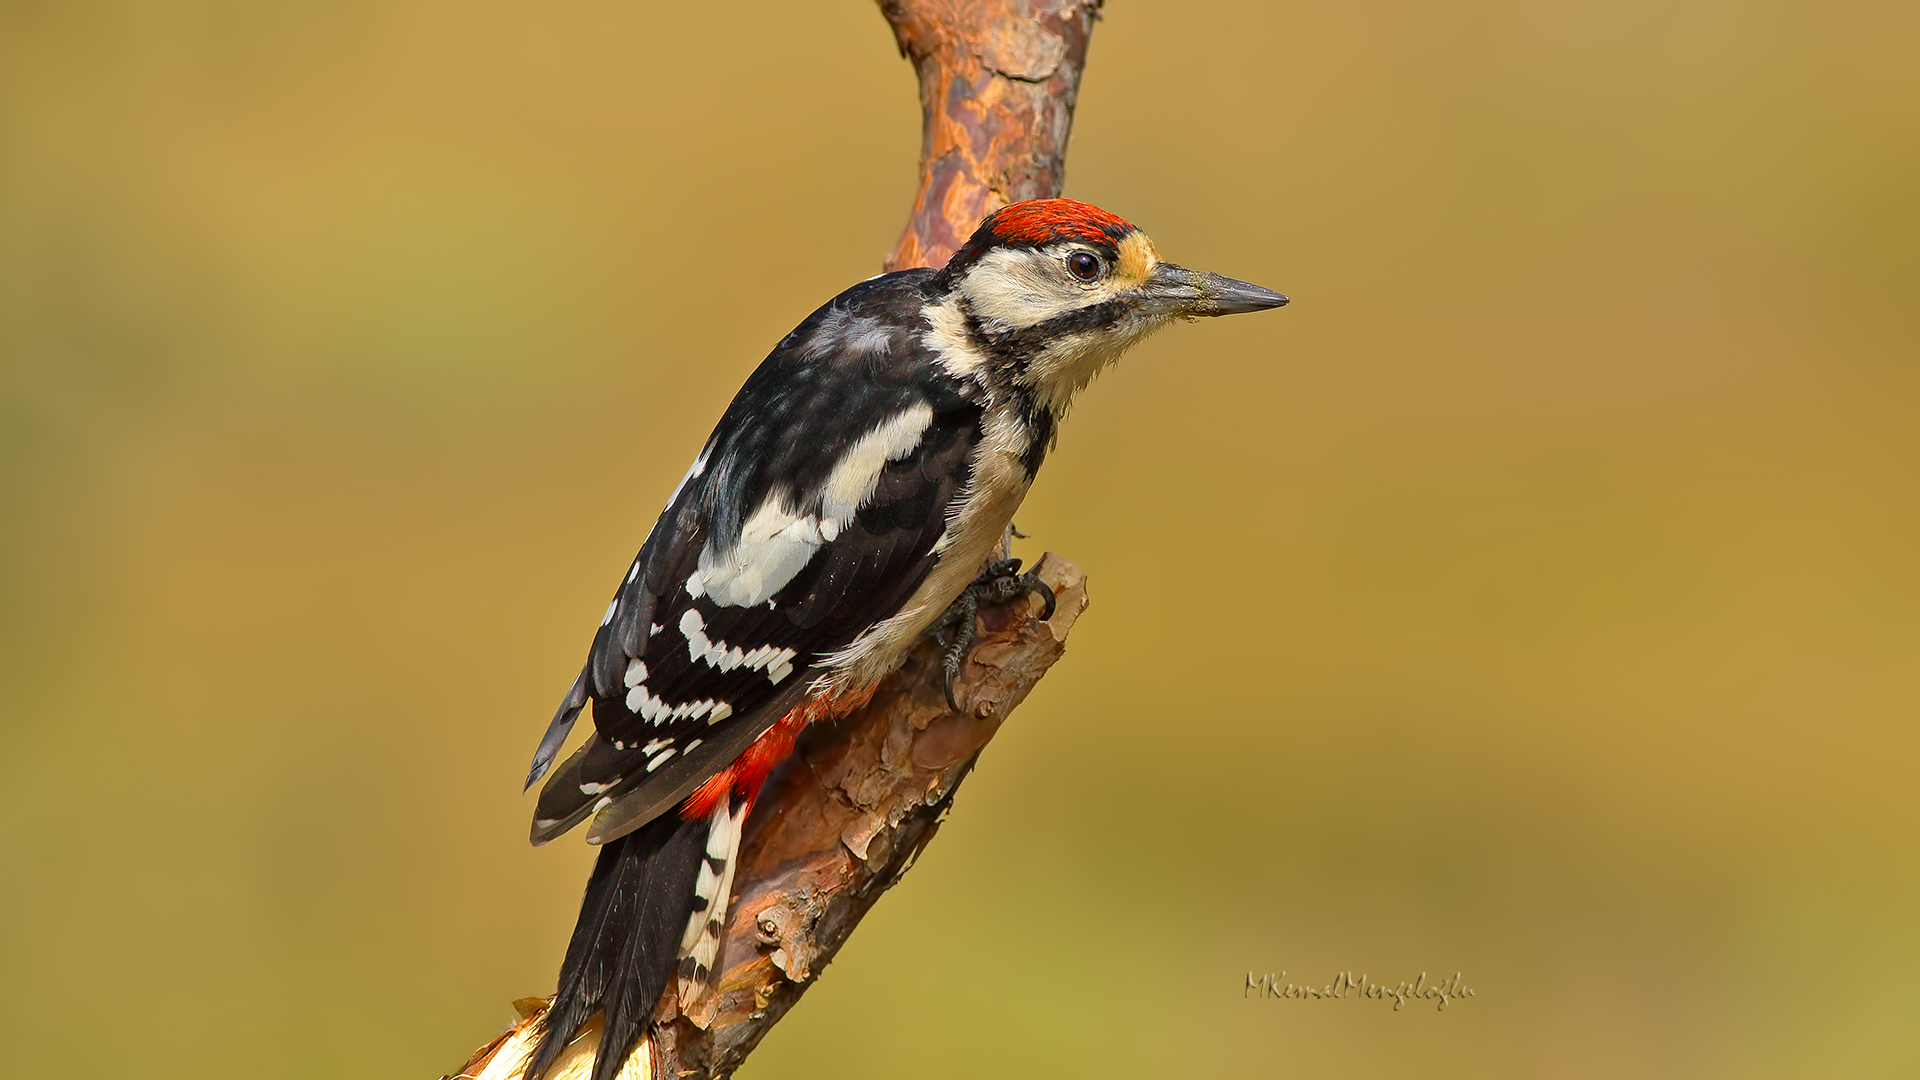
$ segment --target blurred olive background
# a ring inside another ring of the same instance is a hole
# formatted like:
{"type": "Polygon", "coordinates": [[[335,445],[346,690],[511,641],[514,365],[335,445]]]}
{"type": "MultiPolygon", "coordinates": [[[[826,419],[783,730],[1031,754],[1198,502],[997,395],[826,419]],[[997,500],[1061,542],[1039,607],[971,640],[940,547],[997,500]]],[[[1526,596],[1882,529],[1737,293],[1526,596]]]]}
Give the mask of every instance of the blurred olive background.
{"type": "MultiPolygon", "coordinates": [[[[1290,292],[1285,312],[1174,329],[1142,347],[1087,395],[1019,524],[1090,571],[1094,601],[1068,656],[990,749],[939,841],[742,1073],[748,1078],[1027,1075],[1920,1076],[1920,783],[1920,369],[1920,7],[1850,2],[1113,3],[1093,42],[1067,190],[1141,223],[1169,257],[1290,292]],[[1459,971],[1478,996],[1449,1008],[1245,999],[1248,971],[1323,985],[1344,970],[1388,981],[1459,971]]],[[[876,270],[908,210],[919,138],[913,76],[871,3],[685,5],[351,0],[15,0],[0,7],[0,701],[4,716],[0,1024],[11,1076],[438,1077],[507,1023],[509,999],[550,990],[591,854],[578,840],[529,849],[524,764],[629,557],[732,391],[772,343],[819,302],[876,270]]]]}

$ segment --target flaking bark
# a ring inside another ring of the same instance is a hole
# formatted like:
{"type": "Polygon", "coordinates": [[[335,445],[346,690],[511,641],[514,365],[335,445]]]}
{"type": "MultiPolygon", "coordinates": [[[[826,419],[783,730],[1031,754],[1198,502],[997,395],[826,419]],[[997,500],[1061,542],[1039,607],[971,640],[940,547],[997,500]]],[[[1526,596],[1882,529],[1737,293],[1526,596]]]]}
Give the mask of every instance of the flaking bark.
{"type": "Polygon", "coordinates": [[[916,67],[923,114],[923,141],[918,190],[906,228],[885,265],[887,269],[942,265],[987,214],[1011,202],[1060,195],[1064,181],[1064,163],[1081,77],[1100,0],[880,0],[880,7],[893,29],[901,51],[916,67]]]}
{"type": "MultiPolygon", "coordinates": [[[[729,1075],[810,986],[880,896],[899,881],[937,831],[961,783],[1001,724],[1064,651],[1066,636],[1088,603],[1084,574],[1071,563],[1048,553],[1037,570],[1056,594],[1056,611],[1047,622],[1035,618],[1042,602],[1034,596],[980,612],[981,635],[956,685],[963,715],[947,708],[937,642],[924,641],[862,711],[804,733],[795,757],[771,779],[755,809],[742,849],[737,892],[722,950],[718,988],[696,1016],[680,1015],[669,994],[656,1017],[654,1033],[620,1073],[622,1080],[658,1077],[717,1077],[729,1075]]],[[[547,1002],[533,999],[515,1003],[523,1018],[513,1028],[477,1052],[457,1077],[508,1080],[521,1076],[547,1002]]],[[[548,1075],[553,1080],[587,1076],[601,1034],[597,1017],[583,1030],[548,1075]]]]}
{"type": "MultiPolygon", "coordinates": [[[[619,1079],[729,1076],[815,980],[875,902],[902,877],[939,828],[960,784],[999,727],[1064,650],[1065,637],[1088,603],[1083,573],[1070,562],[1048,553],[1036,568],[1058,597],[1054,617],[1037,621],[1037,597],[980,612],[981,635],[956,685],[965,716],[947,709],[936,643],[923,642],[862,711],[805,733],[794,758],[769,781],[750,818],[720,960],[718,986],[692,1017],[680,1014],[669,993],[656,1014],[654,1030],[624,1066],[619,1079]]],[[[986,214],[1012,201],[1060,195],[1067,144],[1083,66],[1100,0],[880,0],[879,5],[919,78],[924,127],[919,189],[906,227],[885,268],[942,265],[986,214]]],[[[519,1023],[477,1051],[456,1077],[495,1080],[521,1079],[547,1000],[522,999],[519,1023]]],[[[598,1016],[587,1024],[548,1073],[548,1080],[574,1080],[587,1076],[601,1036],[598,1016]]]]}

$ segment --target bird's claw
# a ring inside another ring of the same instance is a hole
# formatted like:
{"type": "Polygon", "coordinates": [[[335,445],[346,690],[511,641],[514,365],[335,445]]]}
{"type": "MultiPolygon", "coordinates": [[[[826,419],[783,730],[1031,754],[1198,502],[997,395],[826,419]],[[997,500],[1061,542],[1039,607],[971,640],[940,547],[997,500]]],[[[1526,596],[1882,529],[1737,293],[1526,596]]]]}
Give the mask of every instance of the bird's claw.
{"type": "Polygon", "coordinates": [[[936,625],[936,631],[950,631],[951,635],[942,655],[945,697],[950,709],[957,713],[961,711],[955,695],[955,681],[977,637],[976,616],[981,605],[1002,603],[1036,593],[1043,599],[1043,609],[1039,617],[1044,622],[1052,617],[1056,608],[1056,598],[1051,588],[1032,570],[1020,573],[1021,561],[1018,557],[991,562],[948,608],[936,625]]]}

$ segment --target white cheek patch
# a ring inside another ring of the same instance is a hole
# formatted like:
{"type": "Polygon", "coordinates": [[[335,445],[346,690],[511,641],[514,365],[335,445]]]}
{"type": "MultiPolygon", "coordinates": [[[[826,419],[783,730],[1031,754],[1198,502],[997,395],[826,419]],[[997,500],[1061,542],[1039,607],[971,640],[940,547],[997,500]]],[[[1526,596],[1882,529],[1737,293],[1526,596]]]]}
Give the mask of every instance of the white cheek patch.
{"type": "Polygon", "coordinates": [[[1062,280],[1056,273],[1052,256],[1029,250],[1005,248],[989,252],[966,273],[959,286],[974,311],[992,330],[1005,331],[1031,326],[1094,301],[1086,293],[1062,280]]]}

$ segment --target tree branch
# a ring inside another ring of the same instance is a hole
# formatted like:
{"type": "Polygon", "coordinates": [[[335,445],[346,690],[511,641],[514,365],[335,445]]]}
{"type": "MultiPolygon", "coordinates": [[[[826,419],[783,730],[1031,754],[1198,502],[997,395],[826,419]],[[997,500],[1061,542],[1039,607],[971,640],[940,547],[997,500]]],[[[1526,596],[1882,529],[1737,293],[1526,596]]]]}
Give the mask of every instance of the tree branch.
{"type": "Polygon", "coordinates": [[[907,225],[885,269],[943,265],[985,215],[1011,202],[1060,195],[1064,180],[1064,161],[1088,46],[1101,0],[879,0],[902,52],[917,68],[923,114],[923,141],[918,190],[907,225]]]}
{"type": "MultiPolygon", "coordinates": [[[[937,831],[959,786],[1001,724],[1064,651],[1066,636],[1088,603],[1084,575],[1073,564],[1048,553],[1037,569],[1057,595],[1056,614],[1045,622],[1030,616],[1035,597],[981,611],[981,635],[956,687],[966,715],[946,708],[938,644],[925,640],[859,713],[805,732],[794,759],[771,779],[755,808],[742,849],[738,892],[722,947],[718,993],[706,997],[701,1015],[682,1016],[668,993],[655,1017],[654,1029],[620,1074],[621,1080],[729,1076],[804,993],[883,893],[901,879],[937,831]]],[[[538,1039],[545,998],[516,1001],[522,1020],[476,1053],[457,1077],[479,1080],[516,1080],[538,1039]]],[[[601,1036],[597,1015],[580,1033],[548,1074],[550,1080],[586,1078],[601,1036]]]]}
{"type": "MultiPolygon", "coordinates": [[[[959,679],[956,695],[970,716],[947,709],[937,645],[924,641],[862,711],[804,733],[794,758],[770,779],[752,813],[736,873],[738,892],[720,954],[718,991],[705,999],[697,1015],[680,1015],[671,993],[661,1002],[652,1031],[621,1069],[620,1080],[723,1077],[732,1073],[826,966],[880,896],[900,880],[937,831],[959,785],[1000,725],[1062,653],[1067,633],[1087,605],[1084,575],[1074,565],[1048,553],[1036,569],[1057,595],[1056,613],[1046,622],[1030,618],[1031,598],[981,612],[982,633],[959,679]]],[[[906,230],[885,265],[889,269],[943,263],[987,213],[1012,201],[1058,195],[1081,72],[1100,0],[880,0],[881,9],[918,74],[924,117],[920,186],[906,230]]],[[[474,1054],[457,1078],[519,1080],[538,1037],[547,999],[516,1001],[522,1020],[474,1054]]],[[[582,1080],[590,1071],[602,1030],[597,1014],[568,1046],[546,1080],[582,1080]]]]}

